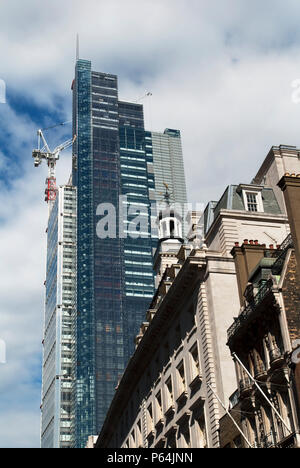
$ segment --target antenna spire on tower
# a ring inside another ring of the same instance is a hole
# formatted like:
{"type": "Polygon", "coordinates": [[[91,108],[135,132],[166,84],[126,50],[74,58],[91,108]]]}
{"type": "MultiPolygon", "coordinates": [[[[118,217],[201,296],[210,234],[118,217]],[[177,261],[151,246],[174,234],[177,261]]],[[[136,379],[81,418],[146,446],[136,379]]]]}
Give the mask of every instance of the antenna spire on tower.
{"type": "Polygon", "coordinates": [[[76,63],[79,59],[79,35],[77,32],[76,41],[76,63]]]}

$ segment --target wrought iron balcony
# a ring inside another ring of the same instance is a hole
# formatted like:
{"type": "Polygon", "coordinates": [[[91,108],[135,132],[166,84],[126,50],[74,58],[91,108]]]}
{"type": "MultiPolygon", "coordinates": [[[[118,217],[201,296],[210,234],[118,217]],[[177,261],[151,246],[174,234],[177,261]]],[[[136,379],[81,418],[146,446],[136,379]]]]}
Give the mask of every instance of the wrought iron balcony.
{"type": "Polygon", "coordinates": [[[275,275],[280,275],[281,272],[283,267],[288,250],[294,246],[291,234],[289,234],[285,240],[281,245],[280,248],[280,252],[281,252],[277,259],[272,268],[272,274],[275,275]]]}
{"type": "Polygon", "coordinates": [[[272,367],[277,367],[283,363],[285,361],[284,356],[281,350],[277,347],[273,348],[275,349],[270,350],[270,363],[272,367]]]}
{"type": "Polygon", "coordinates": [[[293,433],[289,435],[284,439],[280,440],[277,445],[278,445],[278,448],[299,448],[299,440],[296,433],[293,433]]]}
{"type": "Polygon", "coordinates": [[[253,383],[249,377],[246,377],[239,381],[239,396],[242,398],[248,396],[251,392],[253,387],[253,383]]]}
{"type": "Polygon", "coordinates": [[[274,431],[272,431],[268,434],[267,434],[261,438],[257,445],[257,447],[262,448],[299,448],[299,445],[296,433],[291,433],[287,436],[284,438],[280,438],[278,434],[274,431]]]}
{"type": "Polygon", "coordinates": [[[244,308],[240,315],[236,318],[232,326],[228,330],[228,341],[235,335],[238,330],[248,319],[272,289],[274,283],[272,279],[270,279],[264,284],[260,287],[257,293],[253,298],[253,300],[248,306],[244,308]]]}
{"type": "Polygon", "coordinates": [[[267,434],[261,438],[260,444],[259,444],[261,448],[268,448],[275,447],[276,445],[276,433],[272,431],[268,434],[267,434]]]}
{"type": "Polygon", "coordinates": [[[263,366],[262,366],[255,368],[255,370],[254,375],[256,380],[261,381],[265,380],[267,378],[268,372],[267,374],[267,369],[263,366]]]}

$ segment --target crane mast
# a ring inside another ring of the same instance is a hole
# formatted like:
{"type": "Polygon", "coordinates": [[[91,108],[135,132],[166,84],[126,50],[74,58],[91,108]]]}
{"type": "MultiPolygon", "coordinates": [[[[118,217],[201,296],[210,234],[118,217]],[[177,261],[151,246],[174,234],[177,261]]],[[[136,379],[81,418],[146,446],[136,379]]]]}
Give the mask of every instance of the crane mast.
{"type": "MultiPolygon", "coordinates": [[[[56,198],[57,189],[56,184],[56,164],[59,159],[60,153],[64,150],[72,146],[76,139],[76,134],[73,139],[68,140],[58,146],[52,151],[50,149],[45,137],[42,129],[39,129],[37,133],[38,139],[38,148],[33,150],[32,155],[34,162],[34,167],[39,167],[43,160],[45,160],[48,166],[48,176],[46,179],[45,200],[48,204],[49,208],[49,213],[54,203],[56,198]]],[[[64,125],[63,123],[58,125],[64,125]]],[[[54,126],[48,128],[54,128],[54,126]]]]}

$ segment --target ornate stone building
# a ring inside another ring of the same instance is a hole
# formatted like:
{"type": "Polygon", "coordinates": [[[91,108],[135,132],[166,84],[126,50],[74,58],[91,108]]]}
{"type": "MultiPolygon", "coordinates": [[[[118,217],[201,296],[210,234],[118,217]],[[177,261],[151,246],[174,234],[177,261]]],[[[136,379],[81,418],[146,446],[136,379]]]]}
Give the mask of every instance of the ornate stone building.
{"type": "Polygon", "coordinates": [[[219,421],[225,413],[220,401],[227,401],[236,389],[234,364],[227,343],[227,330],[240,306],[240,295],[236,277],[235,261],[230,254],[238,231],[242,235],[251,229],[264,240],[275,238],[281,244],[289,231],[287,216],[281,212],[272,189],[259,186],[242,185],[228,187],[220,201],[209,203],[201,222],[206,242],[198,237],[192,242],[182,243],[177,224],[176,236],[174,228],[180,217],[175,214],[161,217],[160,223],[166,223],[164,232],[175,233],[168,238],[162,237],[156,256],[156,265],[159,282],[156,293],[136,341],[136,349],[119,383],[103,427],[95,448],[140,447],[163,447],[174,448],[203,447],[214,448],[220,446],[219,421]]]}
{"type": "Polygon", "coordinates": [[[299,354],[300,332],[300,217],[299,213],[300,197],[300,176],[286,174],[278,184],[283,191],[285,204],[291,227],[291,233],[277,249],[268,250],[252,242],[235,247],[232,252],[236,265],[237,278],[240,292],[241,308],[240,313],[228,331],[228,344],[235,360],[238,389],[235,395],[235,402],[231,407],[229,414],[223,417],[220,423],[220,433],[221,447],[237,447],[235,441],[240,440],[240,446],[289,448],[300,447],[299,422],[299,354]],[[243,432],[243,438],[230,417],[234,419],[243,432]],[[255,261],[257,265],[253,268],[255,261]]]}

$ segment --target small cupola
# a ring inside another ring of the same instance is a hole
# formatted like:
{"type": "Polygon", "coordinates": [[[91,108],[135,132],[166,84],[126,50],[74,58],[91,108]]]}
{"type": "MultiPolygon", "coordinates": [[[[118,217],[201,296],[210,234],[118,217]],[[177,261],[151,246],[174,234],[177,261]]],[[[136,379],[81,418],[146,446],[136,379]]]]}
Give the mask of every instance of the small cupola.
{"type": "Polygon", "coordinates": [[[158,230],[158,234],[160,241],[171,239],[176,239],[183,240],[183,222],[180,210],[176,209],[176,203],[171,203],[171,193],[167,184],[165,184],[166,190],[164,195],[163,202],[160,206],[158,212],[157,220],[158,230]]]}
{"type": "Polygon", "coordinates": [[[158,232],[160,240],[175,239],[182,239],[182,218],[178,212],[170,206],[163,210],[159,210],[158,221],[158,232]]]}

